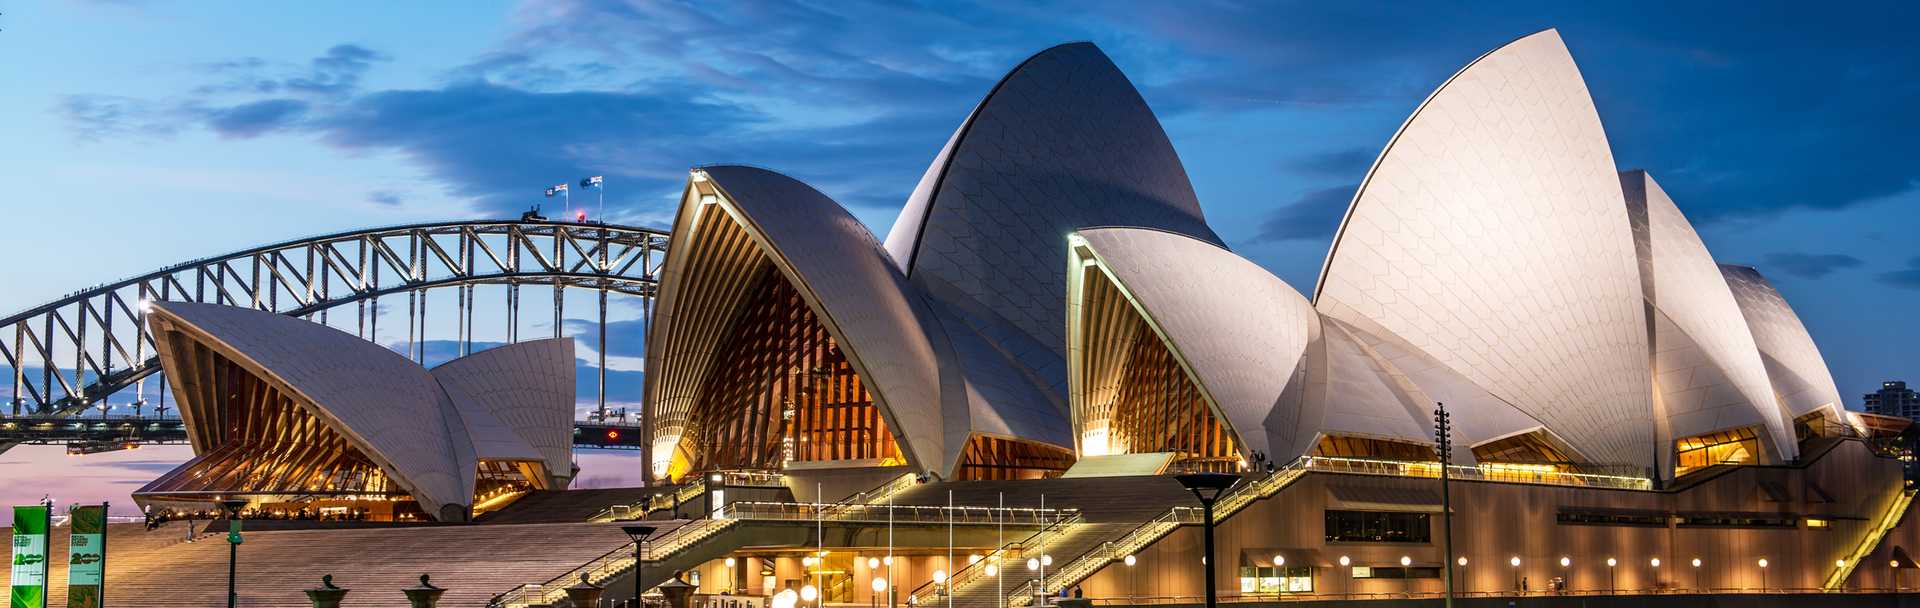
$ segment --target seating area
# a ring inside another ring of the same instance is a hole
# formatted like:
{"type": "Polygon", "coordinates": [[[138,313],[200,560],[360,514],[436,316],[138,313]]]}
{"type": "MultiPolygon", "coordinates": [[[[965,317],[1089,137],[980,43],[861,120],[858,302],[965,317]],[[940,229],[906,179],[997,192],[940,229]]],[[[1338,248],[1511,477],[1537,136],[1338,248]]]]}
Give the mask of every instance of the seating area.
{"type": "MultiPolygon", "coordinates": [[[[481,606],[502,590],[502,581],[550,579],[629,541],[616,524],[561,523],[555,524],[445,526],[350,529],[261,531],[246,533],[239,560],[240,604],[257,608],[309,608],[302,590],[318,586],[321,575],[332,574],[336,585],[352,589],[343,606],[386,607],[406,604],[400,589],[417,584],[420,573],[431,574],[433,584],[448,588],[442,606],[481,606]]],[[[140,524],[111,524],[108,534],[108,603],[153,608],[201,608],[224,604],[228,551],[223,533],[197,535],[195,542],[186,542],[184,524],[174,523],[149,531],[140,524]]],[[[65,605],[66,569],[56,566],[50,571],[50,605],[65,605]]],[[[67,546],[66,529],[55,529],[50,554],[64,556],[67,546]]]]}

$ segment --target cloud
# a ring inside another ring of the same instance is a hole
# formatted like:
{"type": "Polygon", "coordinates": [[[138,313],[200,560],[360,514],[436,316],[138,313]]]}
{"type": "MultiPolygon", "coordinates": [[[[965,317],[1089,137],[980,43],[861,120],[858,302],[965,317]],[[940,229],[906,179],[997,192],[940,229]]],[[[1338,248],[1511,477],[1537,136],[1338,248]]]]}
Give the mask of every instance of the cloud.
{"type": "Polygon", "coordinates": [[[1291,203],[1269,212],[1252,240],[1257,243],[1327,239],[1336,232],[1358,184],[1350,184],[1314,190],[1303,195],[1291,203]]]}
{"type": "Polygon", "coordinates": [[[1370,168],[1378,153],[1377,149],[1360,146],[1312,153],[1291,159],[1283,165],[1283,169],[1306,176],[1333,177],[1352,179],[1359,179],[1370,168]]]}
{"type": "Polygon", "coordinates": [[[204,109],[200,113],[208,127],[222,136],[234,138],[251,138],[290,127],[307,113],[310,107],[308,103],[294,99],[281,98],[251,102],[227,107],[204,109]]]}
{"type": "Polygon", "coordinates": [[[120,137],[139,137],[158,138],[172,135],[175,129],[156,104],[143,99],[106,95],[65,95],[57,103],[55,111],[64,121],[77,140],[85,142],[97,142],[120,137]]]}
{"type": "Polygon", "coordinates": [[[287,79],[283,84],[290,90],[321,95],[335,95],[349,92],[357,88],[361,76],[377,61],[386,61],[388,57],[376,51],[352,44],[341,44],[331,48],[322,56],[311,60],[309,70],[306,74],[287,79]]]}
{"type": "Polygon", "coordinates": [[[396,207],[401,206],[404,202],[403,197],[398,193],[388,190],[377,190],[369,193],[368,196],[369,201],[382,206],[391,207],[396,207]]]}
{"type": "Polygon", "coordinates": [[[1776,269],[1789,275],[1809,279],[1821,278],[1837,270],[1855,268],[1865,265],[1863,261],[1853,256],[1842,254],[1813,254],[1794,252],[1771,253],[1764,257],[1764,264],[1770,269],[1776,269]]]}
{"type": "Polygon", "coordinates": [[[1920,290],[1920,256],[1908,260],[1906,269],[1881,273],[1876,277],[1881,283],[1898,288],[1920,290]]]}

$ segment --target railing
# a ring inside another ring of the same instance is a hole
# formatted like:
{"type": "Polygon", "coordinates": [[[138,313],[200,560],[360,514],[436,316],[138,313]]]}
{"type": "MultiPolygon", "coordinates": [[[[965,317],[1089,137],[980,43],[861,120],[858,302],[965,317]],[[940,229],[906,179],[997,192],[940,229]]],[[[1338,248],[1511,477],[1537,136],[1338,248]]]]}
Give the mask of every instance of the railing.
{"type": "MultiPolygon", "coordinates": [[[[1601,589],[1558,591],[1521,591],[1513,590],[1491,591],[1457,591],[1452,595],[1457,598],[1509,598],[1574,596],[1581,597],[1628,596],[1745,595],[1879,594],[1912,592],[1912,588],[1861,588],[1841,590],[1828,590],[1817,588],[1787,587],[1747,588],[1741,587],[1706,588],[1620,589],[1611,590],[1601,589]]],[[[1237,603],[1318,602],[1352,600],[1435,599],[1446,596],[1442,591],[1383,591],[1331,593],[1306,592],[1227,593],[1217,594],[1217,601],[1222,604],[1237,603]]],[[[1139,595],[1089,598],[1092,604],[1106,606],[1197,605],[1206,603],[1204,595],[1139,595]]]]}
{"type": "Polygon", "coordinates": [[[601,510],[588,518],[589,522],[601,523],[613,521],[642,519],[656,511],[672,509],[703,494],[707,488],[705,478],[703,477],[677,487],[673,492],[651,495],[645,500],[627,505],[612,505],[601,510]]]}
{"type": "Polygon", "coordinates": [[[1071,515],[1058,519],[1025,539],[1008,543],[986,554],[979,560],[952,572],[943,586],[928,581],[908,594],[909,605],[932,606],[943,594],[958,593],[983,579],[990,579],[1000,574],[987,574],[986,570],[991,566],[997,570],[1004,570],[1007,564],[1017,564],[1023,561],[1027,546],[1040,546],[1039,539],[1047,535],[1059,536],[1083,521],[1083,517],[1075,510],[1071,515]]]}
{"type": "MultiPolygon", "coordinates": [[[[650,562],[662,561],[729,529],[742,520],[803,522],[831,520],[838,522],[927,524],[952,522],[957,524],[976,525],[1011,523],[1023,525],[1046,525],[1079,515],[1072,509],[1054,509],[880,505],[856,503],[797,503],[744,501],[725,505],[706,519],[694,520],[660,537],[649,539],[641,550],[642,560],[650,562]]],[[[491,605],[504,608],[520,608],[551,603],[565,597],[563,587],[585,575],[591,580],[604,582],[634,567],[633,543],[627,543],[542,584],[521,586],[498,597],[491,605]]]]}
{"type": "MultiPolygon", "coordinates": [[[[1184,525],[1202,523],[1204,511],[1200,508],[1183,506],[1174,508],[1130,531],[1117,540],[1106,543],[1068,562],[1049,576],[1048,580],[1055,589],[1078,583],[1108,564],[1142,549],[1184,525]]],[[[1236,485],[1216,502],[1214,508],[1214,522],[1223,521],[1258,499],[1272,496],[1305,473],[1311,459],[1301,458],[1251,482],[1236,485]]],[[[1034,581],[1028,581],[1016,587],[1008,601],[1009,606],[1018,608],[1032,603],[1034,581]]]]}
{"type": "MultiPolygon", "coordinates": [[[[1495,464],[1482,464],[1477,466],[1448,465],[1449,476],[1456,480],[1505,482],[1636,490],[1652,490],[1652,480],[1642,477],[1512,469],[1495,464]]],[[[1325,472],[1410,477],[1439,478],[1441,465],[1436,461],[1395,461],[1333,457],[1305,456],[1295,462],[1303,462],[1306,469],[1325,472]]]]}
{"type": "Polygon", "coordinates": [[[1823,588],[1827,590],[1839,590],[1862,561],[1866,559],[1880,543],[1884,536],[1899,524],[1915,496],[1916,490],[1910,487],[1904,487],[1896,493],[1888,507],[1865,533],[1860,541],[1849,553],[1845,559],[1837,563],[1836,567],[1824,583],[1823,588]]]}

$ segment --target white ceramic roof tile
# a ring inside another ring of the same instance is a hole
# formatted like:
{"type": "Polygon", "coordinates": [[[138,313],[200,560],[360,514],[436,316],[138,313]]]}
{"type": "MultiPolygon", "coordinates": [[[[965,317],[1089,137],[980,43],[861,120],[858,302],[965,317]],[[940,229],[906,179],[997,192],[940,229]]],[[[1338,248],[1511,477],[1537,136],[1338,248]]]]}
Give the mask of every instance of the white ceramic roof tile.
{"type": "Polygon", "coordinates": [[[427,370],[391,350],[328,326],[270,312],[221,305],[177,302],[154,302],[153,312],[167,316],[235,350],[257,367],[291,387],[319,408],[314,414],[352,442],[420,503],[429,515],[438,516],[448,505],[464,509],[471,505],[477,462],[463,422],[449,418],[454,405],[427,370]]]}
{"type": "Polygon", "coordinates": [[[544,462],[550,476],[562,479],[571,478],[576,365],[572,337],[535,340],[499,346],[443,363],[430,371],[453,398],[455,404],[469,423],[483,415],[498,421],[498,427],[509,434],[504,437],[492,436],[492,441],[481,441],[479,432],[474,435],[477,457],[491,459],[536,459],[544,462]]]}
{"type": "Polygon", "coordinates": [[[1654,321],[1655,380],[1671,426],[1669,441],[1740,426],[1759,426],[1770,437],[1774,455],[1785,461],[1797,455],[1797,440],[1775,397],[1757,347],[1738,304],[1707,248],[1674,202],[1649,175],[1641,171],[1627,171],[1620,178],[1637,239],[1641,239],[1650,259],[1641,263],[1646,298],[1658,312],[1654,321]]]}
{"type": "Polygon", "coordinates": [[[1633,239],[1607,140],[1577,68],[1555,31],[1529,35],[1480,57],[1441,87],[1408,119],[1363,183],[1330,252],[1315,301],[1323,314],[1342,320],[1369,320],[1557,432],[1578,451],[1603,462],[1651,465],[1654,442],[1647,335],[1633,239]],[[1411,260],[1419,265],[1419,273],[1403,272],[1411,260]],[[1455,228],[1468,225],[1483,226],[1474,232],[1455,228]]]}
{"type": "Polygon", "coordinates": [[[1170,232],[1135,228],[1097,228],[1078,231],[1095,257],[1185,367],[1193,381],[1238,436],[1236,441],[1249,451],[1269,452],[1273,437],[1294,432],[1295,412],[1284,412],[1285,429],[1268,429],[1265,424],[1284,406],[1282,398],[1294,376],[1287,373],[1300,365],[1319,319],[1303,295],[1270,272],[1215,244],[1170,232]]]}
{"type": "Polygon", "coordinates": [[[1808,331],[1790,305],[1765,277],[1753,268],[1743,266],[1721,265],[1720,269],[1750,329],[1775,392],[1791,414],[1797,417],[1824,407],[1842,408],[1842,402],[1828,367],[1808,331]]]}
{"type": "MultiPolygon", "coordinates": [[[[1179,158],[1145,102],[1115,65],[1091,43],[1056,46],[1033,56],[1002,79],[959,128],[922,179],[887,238],[886,249],[914,284],[952,313],[943,318],[967,323],[965,328],[946,328],[951,332],[970,330],[1000,347],[1021,376],[1032,376],[1048,396],[989,405],[992,409],[1041,403],[1054,404],[1054,412],[1003,413],[1005,417],[1041,418],[1055,414],[1066,425],[1065,312],[1065,236],[1075,229],[1106,225],[1141,226],[1172,230],[1218,244],[1218,237],[1208,228],[1179,158]]],[[[1008,366],[969,358],[959,362],[965,374],[996,373],[1008,366]]],[[[1012,386],[1010,378],[990,382],[1012,386]]]]}

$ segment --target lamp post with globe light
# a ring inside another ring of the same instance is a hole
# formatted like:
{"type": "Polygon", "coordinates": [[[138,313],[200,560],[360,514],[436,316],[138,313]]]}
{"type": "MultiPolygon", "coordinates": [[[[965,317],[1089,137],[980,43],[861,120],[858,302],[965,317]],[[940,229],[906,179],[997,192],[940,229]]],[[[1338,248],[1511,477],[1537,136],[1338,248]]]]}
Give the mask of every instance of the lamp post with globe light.
{"type": "Polygon", "coordinates": [[[1559,560],[1559,565],[1563,568],[1562,585],[1561,591],[1564,593],[1572,591],[1570,566],[1571,562],[1570,557],[1566,556],[1562,556],[1559,560]]]}
{"type": "Polygon", "coordinates": [[[632,525],[621,527],[622,531],[634,541],[634,594],[632,600],[632,606],[636,608],[643,606],[642,599],[643,591],[645,587],[643,583],[643,546],[646,540],[656,530],[654,526],[632,525]]]}
{"type": "Polygon", "coordinates": [[[1216,582],[1213,573],[1212,559],[1214,552],[1214,534],[1213,507],[1216,502],[1226,491],[1241,479],[1236,475],[1221,473],[1193,473],[1180,475],[1176,478],[1183,487],[1193,493],[1203,506],[1204,551],[1202,564],[1205,586],[1206,608],[1217,608],[1217,597],[1216,582]]]}
{"type": "Polygon", "coordinates": [[[1650,561],[1652,580],[1652,589],[1657,590],[1659,587],[1659,568],[1661,564],[1661,560],[1657,557],[1653,557],[1650,561]]]}
{"type": "Polygon", "coordinates": [[[1691,565],[1693,569],[1694,587],[1696,591],[1701,590],[1699,569],[1702,564],[1702,560],[1696,557],[1691,560],[1691,565]]]}
{"type": "Polygon", "coordinates": [[[1610,557],[1605,561],[1608,567],[1609,581],[1609,585],[1608,589],[1609,595],[1616,593],[1617,589],[1616,569],[1617,559],[1610,557]]]}
{"type": "Polygon", "coordinates": [[[1518,555],[1510,557],[1509,563],[1513,569],[1513,588],[1516,592],[1521,590],[1520,579],[1520,568],[1522,561],[1518,555]]]}

